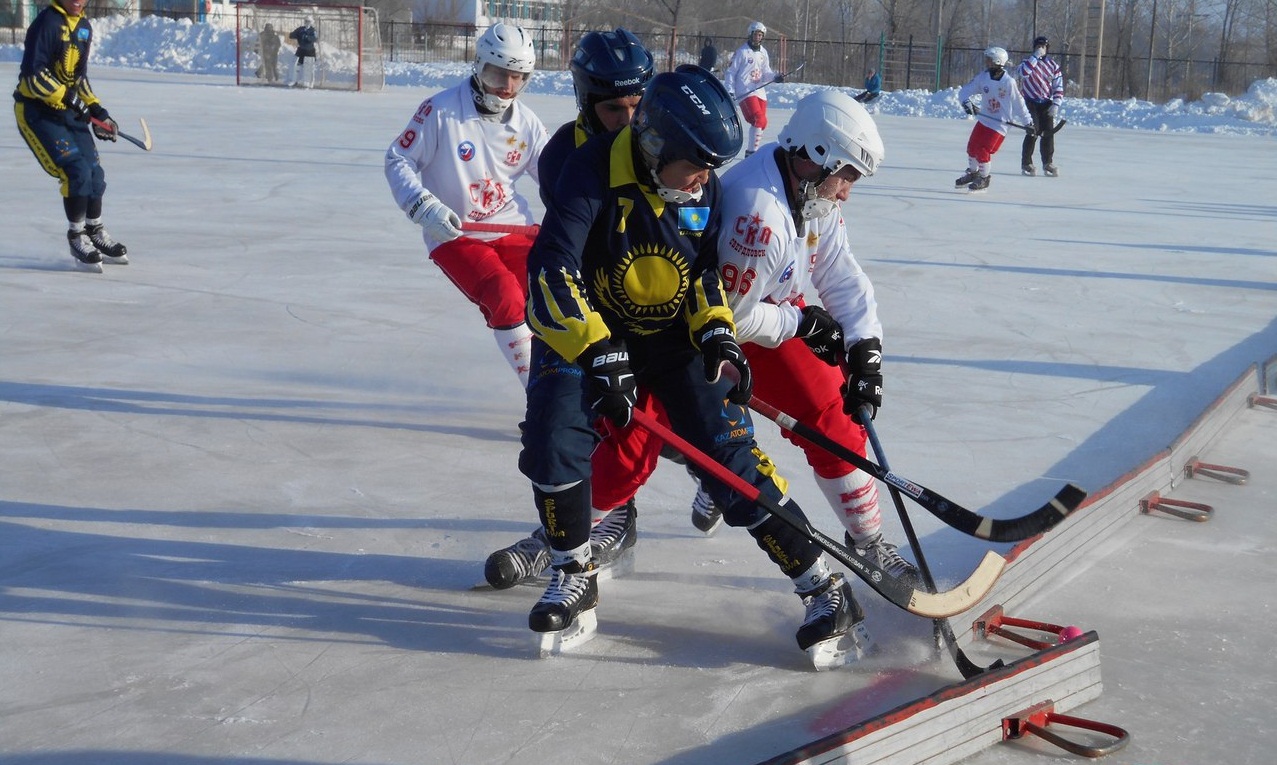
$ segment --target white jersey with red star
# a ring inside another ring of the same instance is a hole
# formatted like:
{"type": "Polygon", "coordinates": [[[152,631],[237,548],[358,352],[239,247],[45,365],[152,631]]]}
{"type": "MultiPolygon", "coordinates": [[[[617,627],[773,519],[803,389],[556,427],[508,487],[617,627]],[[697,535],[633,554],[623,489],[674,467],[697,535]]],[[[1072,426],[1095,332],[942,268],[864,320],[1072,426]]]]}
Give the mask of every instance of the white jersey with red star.
{"type": "Polygon", "coordinates": [[[843,326],[847,347],[866,337],[883,338],[873,287],[851,251],[842,214],[838,213],[797,225],[788,203],[781,171],[774,156],[778,145],[772,142],[731,168],[723,175],[722,227],[718,247],[720,279],[735,317],[738,340],[773,348],[795,336],[801,316],[800,306],[818,296],[820,304],[843,326]]]}
{"type": "MultiPolygon", "coordinates": [[[[403,131],[390,146],[385,157],[385,174],[396,202],[405,213],[428,190],[459,215],[462,220],[498,224],[527,225],[534,223],[527,199],[515,191],[515,181],[526,173],[538,180],[538,158],[549,136],[541,120],[524,104],[516,99],[501,121],[486,120],[478,112],[468,80],[455,87],[437,93],[421,103],[403,131]]],[[[466,234],[485,241],[499,238],[502,234],[466,234]]],[[[428,249],[433,250],[439,243],[422,233],[428,249]]]]}
{"type": "Polygon", "coordinates": [[[770,64],[769,54],[763,46],[754,51],[747,42],[736,50],[723,77],[724,84],[735,99],[739,100],[749,94],[766,102],[767,98],[765,85],[773,81],[776,75],[770,64]]]}
{"type": "Polygon", "coordinates": [[[980,123],[1001,134],[1006,135],[1008,122],[1015,122],[1023,125],[1032,123],[1032,119],[1015,78],[1005,71],[997,80],[987,70],[981,72],[959,90],[958,97],[959,103],[964,102],[976,95],[982,95],[977,118],[980,123]]]}

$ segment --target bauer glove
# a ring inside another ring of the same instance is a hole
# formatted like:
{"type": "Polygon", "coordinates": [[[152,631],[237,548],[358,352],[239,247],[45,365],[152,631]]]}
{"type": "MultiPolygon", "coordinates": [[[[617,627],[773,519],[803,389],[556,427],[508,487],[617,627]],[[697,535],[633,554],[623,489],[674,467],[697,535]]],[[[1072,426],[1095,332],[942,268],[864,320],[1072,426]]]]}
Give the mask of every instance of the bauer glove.
{"type": "Polygon", "coordinates": [[[431,238],[439,242],[448,242],[462,236],[460,217],[431,193],[426,192],[408,209],[407,214],[412,221],[420,225],[431,238]]]}
{"type": "Polygon", "coordinates": [[[706,381],[716,384],[720,379],[723,363],[731,366],[737,379],[735,386],[728,393],[728,399],[739,405],[746,405],[752,395],[752,373],[742,350],[736,341],[730,325],[720,320],[713,320],[706,323],[697,333],[697,343],[703,356],[706,381]]]}
{"type": "Polygon", "coordinates": [[[588,383],[587,395],[592,408],[596,413],[622,428],[629,424],[637,398],[635,377],[630,367],[628,351],[623,341],[608,340],[600,340],[586,348],[577,359],[577,363],[582,367],[588,383]]]}

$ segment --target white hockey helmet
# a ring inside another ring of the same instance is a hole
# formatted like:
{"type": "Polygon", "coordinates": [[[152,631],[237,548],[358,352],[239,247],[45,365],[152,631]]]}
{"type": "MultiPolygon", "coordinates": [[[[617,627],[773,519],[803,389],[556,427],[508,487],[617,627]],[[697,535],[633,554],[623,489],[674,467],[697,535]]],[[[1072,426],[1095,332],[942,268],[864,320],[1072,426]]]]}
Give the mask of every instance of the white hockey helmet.
{"type": "Polygon", "coordinates": [[[760,32],[765,35],[768,32],[766,27],[761,21],[754,21],[750,23],[747,32],[747,37],[752,35],[756,32],[760,32]]]}
{"type": "Polygon", "coordinates": [[[489,64],[508,70],[530,75],[534,71],[535,61],[535,52],[532,37],[520,26],[497,22],[488,28],[480,37],[476,46],[476,57],[474,65],[474,72],[479,75],[484,65],[489,64]]]}
{"type": "Polygon", "coordinates": [[[996,46],[991,46],[985,49],[984,54],[987,64],[991,67],[1005,67],[1009,59],[1008,53],[1004,48],[996,46]]]}
{"type": "Polygon", "coordinates": [[[485,31],[476,44],[476,58],[472,68],[477,89],[476,98],[482,109],[493,114],[503,112],[512,105],[514,98],[530,78],[535,66],[535,52],[531,36],[521,27],[498,21],[485,31]],[[505,89],[508,76],[497,70],[522,74],[522,82],[513,96],[505,97],[491,91],[505,89]],[[489,66],[493,67],[493,71],[485,71],[489,66]]]}
{"type": "Polygon", "coordinates": [[[817,164],[822,169],[818,178],[801,180],[799,190],[803,203],[801,214],[805,220],[817,219],[833,213],[837,208],[837,200],[820,196],[817,189],[831,176],[849,165],[863,176],[872,176],[885,157],[884,146],[876,125],[864,106],[841,91],[831,89],[813,92],[799,101],[788,123],[781,129],[778,139],[780,145],[793,156],[799,156],[817,164]]]}
{"type": "Polygon", "coordinates": [[[827,89],[813,92],[800,100],[787,124],[780,131],[778,140],[781,146],[791,152],[801,152],[809,159],[819,165],[830,175],[851,164],[862,176],[872,176],[885,156],[884,145],[875,123],[863,105],[841,91],[827,89]]]}

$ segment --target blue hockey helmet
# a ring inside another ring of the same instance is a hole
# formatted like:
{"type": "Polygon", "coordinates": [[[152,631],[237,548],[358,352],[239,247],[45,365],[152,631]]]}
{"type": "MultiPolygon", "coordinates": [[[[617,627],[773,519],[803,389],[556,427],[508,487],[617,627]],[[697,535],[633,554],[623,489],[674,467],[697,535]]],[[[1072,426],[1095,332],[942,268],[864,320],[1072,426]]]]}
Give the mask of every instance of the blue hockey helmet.
{"type": "Polygon", "coordinates": [[[659,74],[651,79],[635,114],[632,129],[639,149],[652,172],[659,173],[664,167],[677,160],[686,160],[701,168],[719,168],[740,152],[743,141],[743,131],[735,103],[723,84],[708,71],[698,66],[685,64],[672,71],[659,74]]]}
{"type": "Polygon", "coordinates": [[[578,108],[585,118],[590,133],[603,133],[605,129],[593,107],[600,102],[623,97],[642,94],[654,71],[653,56],[630,31],[620,28],[611,32],[589,32],[579,41],[569,67],[572,75],[578,108]]]}

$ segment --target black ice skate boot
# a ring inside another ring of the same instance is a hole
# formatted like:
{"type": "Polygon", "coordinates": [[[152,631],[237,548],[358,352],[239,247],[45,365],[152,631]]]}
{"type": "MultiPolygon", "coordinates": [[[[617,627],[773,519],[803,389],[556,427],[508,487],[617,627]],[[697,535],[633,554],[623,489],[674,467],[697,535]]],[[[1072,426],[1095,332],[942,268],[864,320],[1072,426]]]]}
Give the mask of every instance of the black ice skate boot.
{"type": "Polygon", "coordinates": [[[102,256],[84,231],[68,230],[67,235],[70,253],[76,262],[77,268],[87,271],[97,273],[102,273],[102,256]]]}
{"type": "Polygon", "coordinates": [[[538,526],[530,536],[490,554],[485,562],[484,576],[490,586],[498,590],[504,590],[520,584],[535,581],[549,566],[551,553],[543,528],[538,526]]]}
{"type": "Polygon", "coordinates": [[[988,175],[978,175],[968,186],[969,191],[981,191],[988,188],[992,177],[988,175]]]}
{"type": "Polygon", "coordinates": [[[541,657],[562,652],[591,639],[597,631],[596,607],[598,603],[598,588],[595,563],[591,560],[585,564],[575,561],[553,568],[550,583],[529,614],[528,621],[530,629],[537,633],[541,657]]]}
{"type": "Polygon", "coordinates": [[[698,477],[689,468],[688,472],[697,484],[697,491],[691,505],[691,515],[693,526],[708,536],[714,534],[723,523],[722,509],[718,507],[698,477]]]}
{"type": "Polygon", "coordinates": [[[93,245],[104,258],[106,263],[123,265],[129,263],[127,256],[127,248],[122,244],[115,241],[101,224],[88,224],[84,231],[93,245]]]}
{"type": "Polygon", "coordinates": [[[1044,163],[1044,174],[1049,177],[1058,177],[1059,173],[1058,168],[1052,163],[1044,163]]]}
{"type": "Polygon", "coordinates": [[[633,498],[624,505],[616,508],[605,515],[590,531],[591,554],[599,570],[599,577],[605,579],[631,573],[634,565],[632,549],[636,543],[638,535],[636,524],[637,511],[633,498]]]}
{"type": "Polygon", "coordinates": [[[1022,174],[1026,176],[1036,176],[1036,169],[1032,162],[1027,162],[1022,164],[1022,174]]]}
{"type": "Polygon", "coordinates": [[[978,170],[969,170],[963,175],[959,177],[955,180],[955,188],[969,185],[976,180],[979,176],[978,170]]]}
{"type": "Polygon", "coordinates": [[[863,658],[872,649],[872,640],[864,624],[865,613],[855,598],[850,584],[842,573],[836,573],[811,592],[798,592],[806,608],[806,616],[795,636],[800,648],[806,652],[817,670],[836,668],[863,658]]]}
{"type": "Polygon", "coordinates": [[[917,568],[899,554],[897,546],[885,541],[880,531],[861,542],[855,542],[849,534],[844,535],[846,546],[854,553],[865,558],[870,562],[916,589],[921,588],[921,577],[917,568]]]}

